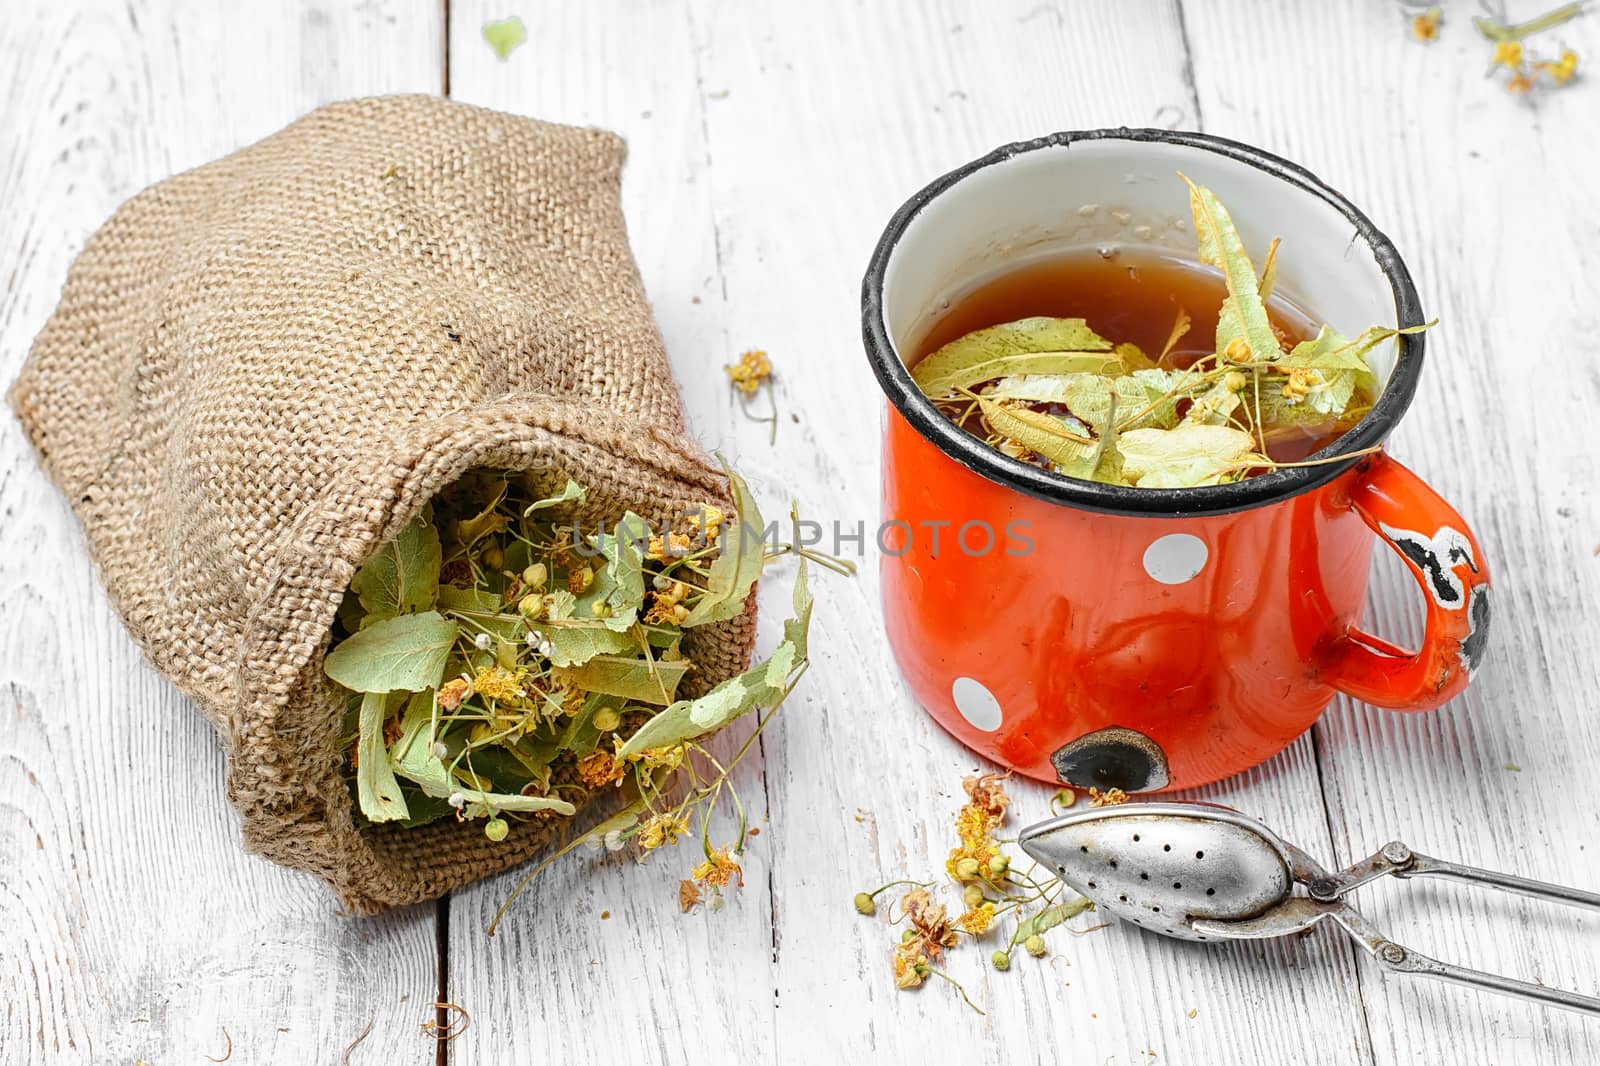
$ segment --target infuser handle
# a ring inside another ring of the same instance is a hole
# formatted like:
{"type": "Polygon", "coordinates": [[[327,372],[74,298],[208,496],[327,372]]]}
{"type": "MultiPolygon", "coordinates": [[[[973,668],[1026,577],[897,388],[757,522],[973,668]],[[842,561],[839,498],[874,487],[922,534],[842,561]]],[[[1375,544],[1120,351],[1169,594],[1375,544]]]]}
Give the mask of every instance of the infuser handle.
{"type": "Polygon", "coordinates": [[[1548,987],[1439,961],[1398,944],[1384,936],[1366,918],[1343,901],[1317,905],[1325,909],[1323,917],[1331,919],[1375,959],[1386,971],[1424,976],[1477,989],[1486,990],[1594,1016],[1600,1016],[1600,998],[1548,987]]]}
{"type": "Polygon", "coordinates": [[[1414,654],[1355,626],[1329,640],[1316,656],[1324,679],[1329,685],[1358,699],[1389,709],[1416,711],[1434,709],[1461,692],[1482,658],[1490,620],[1489,572],[1480,547],[1462,517],[1412,471],[1380,451],[1362,465],[1350,491],[1350,506],[1385,543],[1399,553],[1423,590],[1426,610],[1422,647],[1414,654]]]}
{"type": "Polygon", "coordinates": [[[1408,878],[1420,876],[1437,877],[1463,883],[1482,886],[1541,900],[1600,910],[1600,893],[1592,892],[1483,869],[1413,853],[1410,864],[1393,871],[1395,877],[1408,878]]]}
{"type": "Polygon", "coordinates": [[[1373,955],[1386,971],[1424,976],[1460,985],[1499,993],[1600,1018],[1600,998],[1513,979],[1443,962],[1410,950],[1390,941],[1385,941],[1373,955]]]}

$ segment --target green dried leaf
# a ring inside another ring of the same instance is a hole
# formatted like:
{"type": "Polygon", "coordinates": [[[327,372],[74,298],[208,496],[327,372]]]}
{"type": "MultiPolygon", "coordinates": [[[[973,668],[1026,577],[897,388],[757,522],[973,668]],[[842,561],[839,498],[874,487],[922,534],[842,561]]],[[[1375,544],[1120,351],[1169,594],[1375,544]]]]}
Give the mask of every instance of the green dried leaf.
{"type": "Polygon", "coordinates": [[[551,623],[539,628],[552,647],[548,660],[556,667],[567,667],[579,665],[600,654],[617,654],[640,649],[640,641],[633,632],[616,632],[600,622],[584,622],[580,620],[569,624],[551,623]]]}
{"type": "Polygon", "coordinates": [[[1045,908],[1030,917],[1019,922],[1011,940],[1011,946],[1020,945],[1033,935],[1040,935],[1085,911],[1094,909],[1094,904],[1089,899],[1080,896],[1045,908]]]}
{"type": "Polygon", "coordinates": [[[409,812],[399,784],[395,776],[383,738],[384,726],[388,713],[389,696],[382,692],[369,692],[364,695],[360,705],[356,776],[358,803],[364,816],[373,823],[408,819],[409,812]]]}
{"type": "Polygon", "coordinates": [[[1008,407],[986,398],[980,398],[979,405],[985,419],[995,432],[1038,454],[1063,469],[1077,466],[1094,453],[1095,442],[1073,433],[1057,418],[1022,407],[1008,407]]]}
{"type": "Polygon", "coordinates": [[[457,634],[457,625],[432,610],[378,621],[347,638],[329,653],[323,666],[328,677],[346,688],[356,692],[385,693],[398,690],[417,691],[437,688],[442,681],[447,660],[457,634]]]}
{"type": "Polygon", "coordinates": [[[560,589],[546,594],[545,607],[546,618],[555,621],[575,618],[578,599],[566,589],[560,589]]]}
{"type": "Polygon", "coordinates": [[[705,592],[695,604],[680,627],[685,629],[738,616],[743,613],[750,592],[762,573],[765,560],[764,524],[759,509],[744,480],[724,465],[738,520],[723,531],[719,539],[720,552],[709,567],[705,592]]]}
{"type": "Polygon", "coordinates": [[[488,505],[476,516],[458,522],[455,531],[455,537],[463,547],[470,547],[485,535],[503,530],[508,526],[510,519],[501,509],[501,503],[509,486],[506,478],[498,478],[493,483],[495,490],[488,505]]]}
{"type": "Polygon", "coordinates": [[[1019,373],[1116,372],[1122,366],[1110,343],[1090,330],[1083,319],[1032,317],[975,331],[945,345],[921,360],[912,370],[913,379],[927,396],[942,397],[956,388],[1019,373]],[[1029,360],[1023,357],[1043,355],[1052,358],[1029,360]]]}
{"type": "Polygon", "coordinates": [[[1280,349],[1266,312],[1255,269],[1227,211],[1208,188],[1196,185],[1184,176],[1188,185],[1201,262],[1218,268],[1222,273],[1229,294],[1222,305],[1217,332],[1217,352],[1226,352],[1234,340],[1243,339],[1254,361],[1269,361],[1278,358],[1280,349]]]}
{"type": "Polygon", "coordinates": [[[582,503],[586,497],[586,488],[569,479],[561,493],[555,496],[538,500],[529,505],[523,512],[525,517],[533,515],[537,511],[570,503],[582,503]]]}
{"type": "Polygon", "coordinates": [[[785,621],[783,627],[785,641],[794,647],[797,661],[808,657],[808,635],[814,602],[809,590],[806,560],[801,556],[797,570],[792,599],[793,617],[785,621]]]}
{"type": "Polygon", "coordinates": [[[1124,460],[1123,474],[1132,483],[1145,488],[1175,488],[1217,483],[1253,454],[1254,440],[1249,434],[1232,427],[1185,422],[1172,429],[1141,429],[1124,432],[1118,444],[1124,460]]]}
{"type": "Polygon", "coordinates": [[[1210,389],[1194,397],[1194,401],[1184,417],[1185,422],[1215,425],[1228,424],[1242,405],[1241,397],[1229,388],[1223,380],[1217,380],[1210,389]]]}
{"type": "Polygon", "coordinates": [[[723,682],[698,699],[675,702],[646,722],[618,751],[621,757],[695,738],[723,726],[759,705],[772,706],[783,697],[796,672],[806,661],[809,627],[813,604],[807,583],[804,560],[797,571],[794,595],[795,616],[784,623],[785,638],[770,656],[747,671],[723,682]]]}
{"type": "Polygon", "coordinates": [[[495,594],[479,589],[463,589],[448,585],[438,587],[437,605],[440,610],[473,615],[497,615],[501,613],[501,598],[495,594]]]}
{"type": "Polygon", "coordinates": [[[1116,344],[1113,351],[1118,357],[1125,372],[1132,372],[1157,368],[1157,361],[1151,358],[1138,346],[1130,342],[1116,344]]]}
{"type": "Polygon", "coordinates": [[[607,694],[643,703],[665,706],[673,702],[675,690],[690,665],[686,660],[647,660],[609,655],[597,655],[576,666],[554,669],[553,674],[557,680],[573,688],[607,694]]]}
{"type": "Polygon", "coordinates": [[[482,29],[483,36],[500,61],[504,61],[519,46],[527,41],[526,27],[520,17],[514,15],[502,20],[485,23],[482,29]]]}
{"type": "Polygon", "coordinates": [[[1528,36],[1553,27],[1571,19],[1583,11],[1585,0],[1578,0],[1561,6],[1535,18],[1519,24],[1507,24],[1486,16],[1473,16],[1472,23],[1486,39],[1495,42],[1522,40],[1528,36]]]}
{"type": "Polygon", "coordinates": [[[616,525],[612,534],[602,534],[597,539],[599,549],[606,562],[596,573],[594,583],[576,600],[574,615],[578,620],[598,620],[605,628],[626,633],[635,623],[644,600],[643,557],[641,546],[648,543],[650,530],[644,519],[630,511],[616,525]],[[603,605],[603,616],[595,616],[596,604],[603,605]]]}
{"type": "Polygon", "coordinates": [[[419,785],[428,796],[441,799],[449,796],[454,788],[454,782],[442,759],[432,751],[433,699],[431,693],[417,693],[409,698],[401,724],[401,735],[390,750],[389,754],[395,772],[419,785]]]}
{"type": "Polygon", "coordinates": [[[1270,243],[1258,284],[1258,291],[1261,299],[1266,302],[1275,287],[1277,276],[1277,255],[1281,242],[1280,238],[1274,237],[1270,243]]]}
{"type": "MultiPolygon", "coordinates": [[[[625,756],[695,737],[720,727],[745,713],[765,699],[774,698],[778,691],[766,682],[770,658],[746,672],[723,682],[698,699],[676,702],[647,721],[619,750],[625,756]]],[[[786,644],[792,656],[794,646],[786,644]]]]}
{"type": "Polygon", "coordinates": [[[398,614],[430,610],[434,606],[439,590],[441,551],[439,536],[431,518],[431,509],[423,509],[394,540],[382,546],[354,575],[351,585],[370,618],[392,617],[398,614]]]}
{"type": "Polygon", "coordinates": [[[569,802],[552,797],[529,796],[518,794],[496,793],[470,789],[457,789],[467,803],[462,813],[467,817],[484,817],[497,811],[526,813],[549,810],[570,817],[576,813],[576,808],[569,802]]]}
{"type": "Polygon", "coordinates": [[[1398,331],[1377,327],[1369,328],[1353,342],[1325,324],[1314,339],[1301,342],[1279,359],[1278,366],[1293,368],[1313,368],[1327,371],[1348,370],[1370,373],[1370,368],[1364,356],[1381,342],[1395,336],[1398,331]]]}

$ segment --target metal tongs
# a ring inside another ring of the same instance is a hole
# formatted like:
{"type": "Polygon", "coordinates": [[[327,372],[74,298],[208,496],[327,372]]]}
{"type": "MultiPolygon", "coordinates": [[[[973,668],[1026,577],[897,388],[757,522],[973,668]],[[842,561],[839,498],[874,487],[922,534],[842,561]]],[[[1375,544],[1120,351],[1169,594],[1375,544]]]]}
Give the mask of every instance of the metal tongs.
{"type": "Polygon", "coordinates": [[[1269,939],[1297,933],[1329,919],[1365,949],[1386,971],[1421,975],[1599,1016],[1600,999],[1441,962],[1402,946],[1381,933],[1343,898],[1352,889],[1381,877],[1439,877],[1600,912],[1600,895],[1423,856],[1397,840],[1343,871],[1331,872],[1255,819],[1220,804],[1176,802],[1139,802],[1075,812],[1033,825],[1022,832],[1018,842],[1027,853],[1105,911],[1161,935],[1197,941],[1269,939]]]}

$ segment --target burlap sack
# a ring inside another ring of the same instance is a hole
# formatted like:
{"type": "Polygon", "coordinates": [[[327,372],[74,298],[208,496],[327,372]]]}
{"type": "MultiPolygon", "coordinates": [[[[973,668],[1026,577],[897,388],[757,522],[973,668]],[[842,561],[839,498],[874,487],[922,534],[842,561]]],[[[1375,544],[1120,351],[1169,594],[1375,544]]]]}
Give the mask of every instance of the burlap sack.
{"type": "MultiPolygon", "coordinates": [[[[659,523],[704,499],[726,504],[726,481],[685,433],[679,397],[627,243],[618,192],[625,145],[609,132],[557,126],[429,98],[399,96],[325,106],[254,146],[156,185],[128,201],[86,245],[10,396],[47,470],[73,503],[114,604],[152,661],[202,708],[229,749],[229,792],[252,850],[327,879],[350,910],[363,914],[432,897],[523,860],[546,843],[530,825],[493,845],[477,824],[358,830],[341,772],[341,703],[321,670],[331,622],[354,570],[444,486],[475,465],[532,470],[554,490],[572,477],[590,488],[584,520],[615,519],[628,507],[659,523]]],[[[751,615],[691,633],[701,687],[745,667],[753,627],[751,615]]]]}

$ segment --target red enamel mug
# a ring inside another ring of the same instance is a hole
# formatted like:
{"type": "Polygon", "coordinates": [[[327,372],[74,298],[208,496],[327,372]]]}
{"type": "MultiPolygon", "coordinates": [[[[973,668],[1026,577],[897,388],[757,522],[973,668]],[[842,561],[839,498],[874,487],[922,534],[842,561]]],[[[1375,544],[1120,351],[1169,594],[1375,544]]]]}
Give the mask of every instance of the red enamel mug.
{"type": "MultiPolygon", "coordinates": [[[[1372,324],[1417,325],[1424,321],[1417,292],[1395,247],[1355,206],[1303,169],[1257,149],[1198,133],[1125,129],[1062,133],[1005,147],[933,181],[896,212],[877,246],[862,287],[865,351],[888,401],[883,446],[882,599],[891,648],[915,698],[958,740],[998,763],[1039,780],[1134,792],[1193,787],[1243,771],[1280,751],[1314,722],[1337,691],[1397,711],[1433,710],[1463,690],[1482,658],[1490,614],[1488,568],[1479,544],[1459,514],[1413,472],[1382,452],[1274,472],[1232,484],[1182,489],[1142,489],[1069,479],[1005,456],[946,420],[915,386],[904,362],[941,308],[978,284],[1033,258],[1111,245],[1195,258],[1183,173],[1230,204],[1247,247],[1263,250],[1274,235],[1284,239],[1276,291],[1350,337],[1372,324]],[[1360,627],[1374,541],[1397,551],[1423,590],[1426,629],[1419,650],[1405,650],[1360,627]]],[[[1401,336],[1369,356],[1384,388],[1367,417],[1314,458],[1359,452],[1384,442],[1412,400],[1423,364],[1425,338],[1401,336]]]]}

